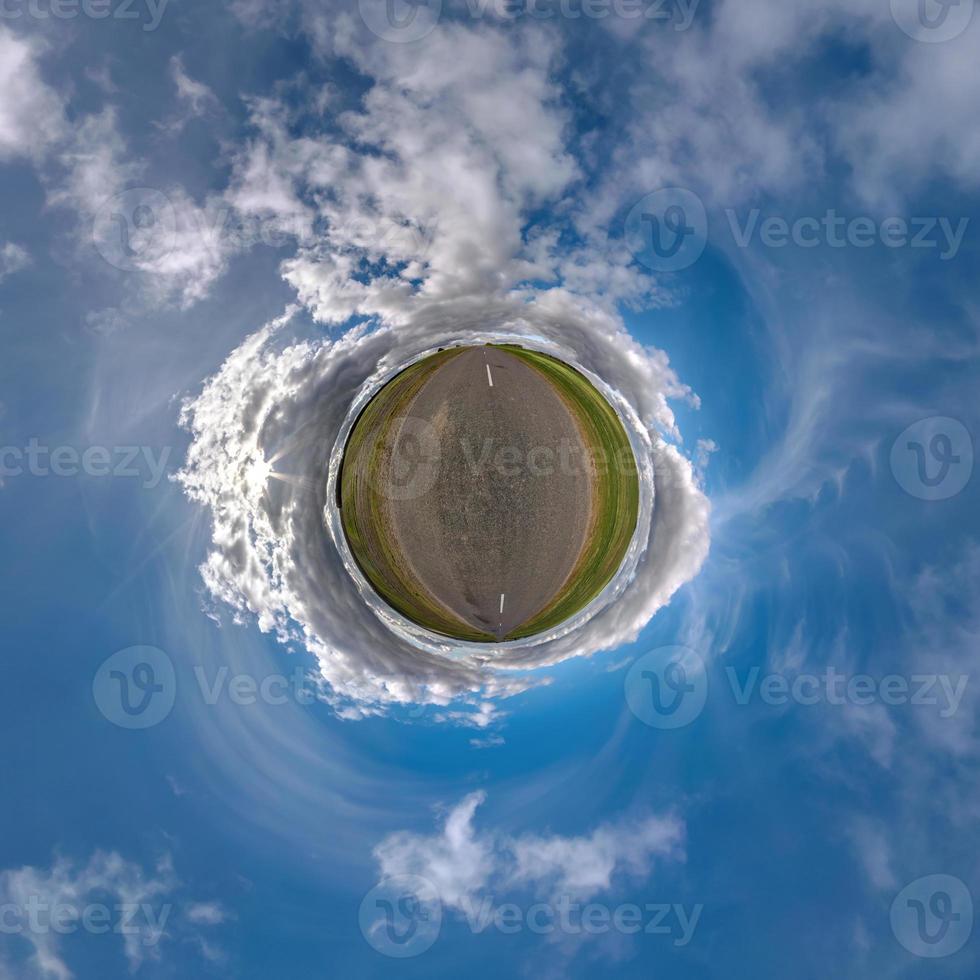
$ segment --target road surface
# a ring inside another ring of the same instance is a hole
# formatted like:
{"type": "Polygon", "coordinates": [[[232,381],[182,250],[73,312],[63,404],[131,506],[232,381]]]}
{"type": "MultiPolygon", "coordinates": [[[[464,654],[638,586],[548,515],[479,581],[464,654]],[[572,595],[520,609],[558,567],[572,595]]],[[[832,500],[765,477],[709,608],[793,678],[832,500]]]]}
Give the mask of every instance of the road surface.
{"type": "Polygon", "coordinates": [[[547,606],[565,583],[585,545],[591,517],[594,480],[589,454],[570,409],[545,377],[505,349],[478,347],[465,350],[436,369],[403,411],[404,418],[388,428],[385,479],[393,480],[392,493],[385,493],[386,524],[400,564],[433,599],[471,626],[502,638],[547,606]],[[412,468],[418,466],[419,435],[438,447],[434,463],[430,452],[422,465],[430,469],[421,480],[412,468]],[[405,485],[406,473],[415,478],[405,485]]]}

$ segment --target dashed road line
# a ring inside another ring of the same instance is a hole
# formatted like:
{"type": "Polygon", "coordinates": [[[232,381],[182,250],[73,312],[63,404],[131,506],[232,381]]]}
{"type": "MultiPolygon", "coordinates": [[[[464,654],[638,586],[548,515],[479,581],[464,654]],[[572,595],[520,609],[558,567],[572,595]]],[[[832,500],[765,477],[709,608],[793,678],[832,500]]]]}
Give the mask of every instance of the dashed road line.
{"type": "Polygon", "coordinates": [[[489,387],[494,387],[494,385],[490,367],[490,365],[486,364],[487,375],[488,379],[489,387]]]}

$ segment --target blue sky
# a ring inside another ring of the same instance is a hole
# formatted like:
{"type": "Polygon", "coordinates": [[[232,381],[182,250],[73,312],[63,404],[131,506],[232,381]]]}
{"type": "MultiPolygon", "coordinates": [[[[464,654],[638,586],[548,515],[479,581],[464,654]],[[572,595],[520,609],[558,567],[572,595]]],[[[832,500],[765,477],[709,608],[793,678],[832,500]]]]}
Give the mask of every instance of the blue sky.
{"type": "Polygon", "coordinates": [[[978,31],[972,2],[681,2],[538,5],[433,2],[420,6],[292,1],[32,4],[9,1],[0,17],[0,495],[6,635],[0,701],[6,740],[0,820],[0,979],[418,976],[969,978],[977,975],[977,698],[980,550],[973,440],[978,427],[978,31]],[[360,597],[323,520],[332,450],[357,391],[431,345],[490,336],[521,336],[570,357],[608,385],[653,476],[653,501],[626,575],[576,631],[484,661],[393,633],[360,597]]]}

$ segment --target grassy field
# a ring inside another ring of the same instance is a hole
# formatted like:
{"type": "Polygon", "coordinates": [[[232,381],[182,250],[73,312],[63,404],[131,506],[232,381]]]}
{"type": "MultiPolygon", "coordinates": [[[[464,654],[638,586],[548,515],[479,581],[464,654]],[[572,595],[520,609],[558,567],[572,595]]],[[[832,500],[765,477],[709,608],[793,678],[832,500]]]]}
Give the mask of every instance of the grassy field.
{"type": "Polygon", "coordinates": [[[338,485],[339,503],[343,527],[355,561],[376,592],[393,608],[415,622],[435,632],[465,640],[488,642],[496,638],[478,630],[454,616],[419,586],[408,571],[402,567],[400,557],[392,546],[393,537],[388,526],[386,500],[378,488],[384,486],[386,461],[378,448],[387,444],[386,433],[405,416],[405,410],[428,377],[445,362],[460,353],[460,349],[448,349],[410,366],[385,385],[367,405],[353,426],[344,454],[338,485]]]}
{"type": "Polygon", "coordinates": [[[591,451],[597,477],[592,522],[582,554],[563,588],[551,603],[505,639],[518,639],[548,630],[564,621],[582,609],[602,591],[620,567],[635,530],[638,518],[639,498],[638,472],[627,434],[617,414],[604,397],[586,377],[563,362],[545,354],[513,345],[499,345],[539,371],[550,380],[575,416],[591,451]]]}

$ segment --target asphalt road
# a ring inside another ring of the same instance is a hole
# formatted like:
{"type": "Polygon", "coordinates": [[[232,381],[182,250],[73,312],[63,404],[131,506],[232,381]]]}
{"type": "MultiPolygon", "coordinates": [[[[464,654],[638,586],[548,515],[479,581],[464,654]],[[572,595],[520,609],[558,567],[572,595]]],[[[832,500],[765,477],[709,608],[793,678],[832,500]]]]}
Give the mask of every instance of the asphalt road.
{"type": "Polygon", "coordinates": [[[484,347],[468,349],[437,369],[406,408],[406,420],[389,430],[390,470],[395,491],[386,495],[387,521],[404,564],[430,595],[465,622],[502,638],[549,604],[562,587],[584,547],[591,513],[593,480],[587,451],[573,416],[548,380],[508,351],[484,347]]]}

